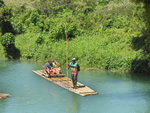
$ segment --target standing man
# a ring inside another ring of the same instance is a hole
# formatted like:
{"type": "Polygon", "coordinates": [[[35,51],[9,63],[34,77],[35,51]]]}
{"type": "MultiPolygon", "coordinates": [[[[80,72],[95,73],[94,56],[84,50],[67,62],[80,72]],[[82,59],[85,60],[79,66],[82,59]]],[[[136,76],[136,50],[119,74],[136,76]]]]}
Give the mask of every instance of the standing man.
{"type": "Polygon", "coordinates": [[[69,66],[68,64],[68,69],[71,68],[72,74],[71,73],[72,77],[73,87],[75,89],[77,89],[77,80],[78,72],[78,68],[77,70],[78,64],[76,63],[76,59],[74,58],[73,57],[72,62],[70,62],[69,66]]]}

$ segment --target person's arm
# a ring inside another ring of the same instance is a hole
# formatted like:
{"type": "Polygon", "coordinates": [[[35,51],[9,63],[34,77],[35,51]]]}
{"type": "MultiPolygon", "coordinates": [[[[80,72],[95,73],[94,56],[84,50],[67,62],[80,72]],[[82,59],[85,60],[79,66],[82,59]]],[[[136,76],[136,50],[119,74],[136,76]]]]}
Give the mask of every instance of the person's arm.
{"type": "Polygon", "coordinates": [[[50,64],[51,69],[54,69],[53,64],[50,64]]]}
{"type": "Polygon", "coordinates": [[[56,60],[56,64],[59,68],[60,66],[60,65],[56,60]]]}
{"type": "Polygon", "coordinates": [[[47,62],[45,65],[46,70],[48,67],[47,62]]]}
{"type": "Polygon", "coordinates": [[[58,67],[60,67],[60,64],[57,62],[58,67]]]}

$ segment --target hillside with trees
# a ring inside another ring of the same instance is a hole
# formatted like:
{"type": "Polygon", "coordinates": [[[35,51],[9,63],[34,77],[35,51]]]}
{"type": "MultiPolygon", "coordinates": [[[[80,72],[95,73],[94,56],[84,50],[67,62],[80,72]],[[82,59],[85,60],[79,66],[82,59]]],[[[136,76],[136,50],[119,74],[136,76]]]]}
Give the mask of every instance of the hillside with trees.
{"type": "Polygon", "coordinates": [[[104,69],[131,72],[146,73],[150,74],[150,29],[149,31],[150,23],[149,16],[150,9],[148,0],[58,0],[25,0],[27,1],[19,0],[0,0],[0,57],[5,57],[9,59],[28,59],[38,61],[45,62],[49,59],[57,59],[61,65],[65,65],[66,61],[66,50],[65,29],[65,25],[67,28],[67,32],[69,47],[69,61],[74,57],[78,60],[77,62],[83,67],[104,69]]]}

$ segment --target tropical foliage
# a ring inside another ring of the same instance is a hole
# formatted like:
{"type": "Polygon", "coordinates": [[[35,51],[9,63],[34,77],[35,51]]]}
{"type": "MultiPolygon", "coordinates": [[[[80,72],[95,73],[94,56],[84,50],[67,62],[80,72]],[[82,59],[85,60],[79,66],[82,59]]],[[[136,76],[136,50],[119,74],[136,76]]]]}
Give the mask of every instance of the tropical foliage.
{"type": "MultiPolygon", "coordinates": [[[[2,18],[0,22],[0,32],[2,36],[1,43],[5,49],[7,44],[11,43],[12,36],[14,37],[15,45],[20,51],[21,58],[26,59],[30,59],[45,62],[49,59],[57,59],[63,66],[66,62],[66,36],[65,32],[67,29],[67,33],[69,44],[69,61],[73,57],[77,58],[79,63],[84,67],[98,68],[103,69],[126,71],[139,72],[144,72],[149,73],[150,67],[150,37],[148,28],[150,27],[150,15],[147,13],[150,11],[148,2],[140,0],[87,0],[39,0],[36,2],[32,0],[32,4],[28,5],[27,4],[17,5],[16,1],[12,4],[5,0],[4,3],[0,1],[0,18],[2,18]],[[3,3],[9,4],[7,6],[3,3]],[[11,37],[9,36],[11,32],[11,37]],[[6,45],[3,44],[4,41],[6,45]]],[[[9,51],[4,53],[9,54],[9,51]]]]}

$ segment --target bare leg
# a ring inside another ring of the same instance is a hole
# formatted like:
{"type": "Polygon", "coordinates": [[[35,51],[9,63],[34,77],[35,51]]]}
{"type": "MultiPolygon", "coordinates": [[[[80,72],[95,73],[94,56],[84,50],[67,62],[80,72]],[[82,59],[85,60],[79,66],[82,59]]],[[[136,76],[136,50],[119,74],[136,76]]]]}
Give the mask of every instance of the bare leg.
{"type": "Polygon", "coordinates": [[[79,74],[76,74],[75,76],[74,74],[74,79],[75,89],[77,89],[77,76],[79,74]]]}
{"type": "Polygon", "coordinates": [[[50,69],[49,68],[45,69],[47,70],[48,77],[50,77],[50,69]]]}
{"type": "Polygon", "coordinates": [[[75,88],[76,90],[77,86],[76,88],[77,81],[76,83],[77,79],[76,81],[76,75],[74,74],[72,74],[72,76],[73,88],[75,88]]]}

